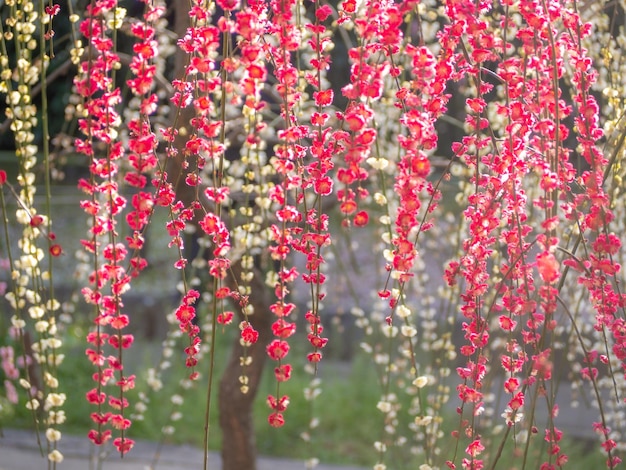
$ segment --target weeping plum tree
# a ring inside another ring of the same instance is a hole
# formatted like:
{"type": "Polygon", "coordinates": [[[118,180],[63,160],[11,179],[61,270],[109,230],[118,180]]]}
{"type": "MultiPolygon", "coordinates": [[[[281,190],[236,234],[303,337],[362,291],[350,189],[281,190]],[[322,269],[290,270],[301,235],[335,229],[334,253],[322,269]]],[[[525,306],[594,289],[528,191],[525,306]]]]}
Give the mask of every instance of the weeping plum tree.
{"type": "MultiPolygon", "coordinates": [[[[309,349],[304,358],[314,373],[329,340],[320,320],[340,280],[341,271],[329,266],[333,248],[346,236],[361,236],[355,256],[375,256],[366,283],[371,294],[365,311],[355,295],[352,312],[363,331],[363,346],[380,372],[381,396],[376,409],[363,411],[382,415],[374,469],[383,470],[393,448],[409,445],[418,468],[504,468],[503,451],[513,447],[522,468],[532,468],[530,455],[539,452],[541,470],[567,466],[557,391],[564,382],[591,395],[597,418],[589,424],[606,456],[607,468],[617,468],[623,448],[626,341],[621,236],[624,230],[624,59],[623,2],[562,0],[442,1],[197,0],[182,2],[92,0],[83,4],[5,0],[2,4],[0,92],[7,98],[2,129],[13,135],[15,171],[0,170],[6,278],[2,286],[11,311],[2,327],[3,407],[12,402],[30,409],[52,468],[64,458],[57,448],[65,421],[63,383],[58,380],[66,328],[59,319],[71,307],[56,300],[57,271],[69,241],[56,237],[52,196],[58,156],[71,151],[84,161],[89,174],[77,182],[82,195],[77,204],[89,228],[77,236],[87,267],[81,292],[93,325],[85,338],[86,356],[93,366],[93,385],[84,392],[93,409],[88,440],[99,446],[111,441],[122,455],[133,449],[133,421],[151,410],[127,398],[140,379],[124,368],[134,340],[127,327],[135,320],[123,300],[150,263],[143,251],[147,229],[167,233],[182,300],[171,315],[167,357],[182,340],[187,383],[208,376],[204,435],[207,442],[214,395],[219,394],[225,469],[254,468],[254,441],[249,410],[266,359],[274,370],[275,391],[267,397],[269,426],[280,427],[289,419],[289,396],[283,392],[296,360],[289,345],[302,340],[309,349]],[[73,89],[65,115],[69,124],[57,132],[47,100],[59,71],[73,69],[73,89]],[[215,340],[224,329],[238,330],[238,339],[219,387],[214,384],[215,340]],[[164,227],[154,226],[159,210],[168,216],[164,227]],[[410,406],[402,408],[399,394],[410,396],[410,406]],[[59,24],[67,25],[67,35],[54,34],[59,24]],[[8,235],[18,226],[18,243],[8,235]]],[[[159,383],[159,371],[150,371],[148,382],[159,383]]]]}

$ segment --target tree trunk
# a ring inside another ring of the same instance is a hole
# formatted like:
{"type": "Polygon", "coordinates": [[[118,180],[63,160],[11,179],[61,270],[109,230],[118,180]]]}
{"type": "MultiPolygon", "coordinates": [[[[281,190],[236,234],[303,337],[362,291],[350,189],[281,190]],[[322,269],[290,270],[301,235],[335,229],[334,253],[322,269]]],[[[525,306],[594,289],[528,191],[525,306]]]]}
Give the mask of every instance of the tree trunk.
{"type": "MultiPolygon", "coordinates": [[[[168,176],[168,181],[173,184],[177,200],[183,201],[186,207],[197,199],[196,188],[188,185],[185,180],[190,171],[194,169],[193,162],[186,162],[187,155],[185,149],[188,136],[192,129],[190,123],[195,114],[193,105],[179,110],[173,105],[170,117],[171,124],[176,126],[179,132],[174,141],[174,145],[178,150],[177,156],[169,158],[166,163],[166,169],[168,176]],[[189,165],[188,169],[185,164],[189,165]]],[[[190,25],[189,8],[191,2],[174,0],[171,5],[173,12],[173,30],[178,38],[182,38],[190,25]]],[[[185,75],[185,67],[188,59],[186,54],[178,47],[174,56],[174,63],[173,78],[182,79],[185,75]]]]}
{"type": "MultiPolygon", "coordinates": [[[[219,420],[222,433],[222,470],[256,470],[256,443],[253,422],[253,405],[262,376],[263,367],[267,357],[266,348],[272,337],[271,328],[272,316],[269,308],[270,302],[267,288],[263,285],[260,274],[256,273],[255,280],[257,285],[253,287],[250,301],[255,313],[248,318],[249,322],[259,333],[258,341],[248,349],[248,354],[252,359],[252,363],[245,369],[248,380],[248,390],[246,394],[241,392],[241,384],[239,378],[242,374],[242,368],[240,364],[240,358],[243,354],[243,349],[238,338],[234,341],[228,365],[220,381],[219,394],[219,420]]],[[[236,274],[240,270],[234,269],[236,274]]]]}

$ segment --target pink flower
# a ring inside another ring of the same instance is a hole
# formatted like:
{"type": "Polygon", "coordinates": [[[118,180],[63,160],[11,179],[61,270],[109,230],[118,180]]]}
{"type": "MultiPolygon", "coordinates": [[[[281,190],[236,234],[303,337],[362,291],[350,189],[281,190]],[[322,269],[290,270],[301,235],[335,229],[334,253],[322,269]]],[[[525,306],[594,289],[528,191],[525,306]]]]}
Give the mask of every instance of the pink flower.
{"type": "Polygon", "coordinates": [[[286,357],[286,356],[289,351],[289,345],[287,342],[280,340],[273,340],[267,347],[267,352],[270,358],[274,360],[281,360],[286,357]]]}
{"type": "MultiPolygon", "coordinates": [[[[131,421],[123,416],[118,414],[116,414],[111,417],[110,421],[112,426],[116,429],[120,430],[124,430],[129,428],[131,424],[131,421]]],[[[131,446],[132,447],[132,443],[130,447],[125,447],[126,450],[130,450],[131,446]]],[[[119,446],[118,449],[119,451],[119,446]]]]}
{"type": "Polygon", "coordinates": [[[276,413],[273,413],[268,416],[268,420],[269,424],[273,427],[281,427],[283,426],[285,422],[284,417],[282,413],[274,412],[276,413]]]}
{"type": "Polygon", "coordinates": [[[275,377],[278,382],[282,382],[286,381],[290,379],[292,370],[292,366],[289,364],[282,364],[274,369],[275,377]]]}
{"type": "Polygon", "coordinates": [[[124,454],[131,450],[134,445],[134,441],[130,439],[126,438],[117,438],[115,439],[114,439],[113,443],[117,450],[122,454],[124,454]]]}
{"type": "Polygon", "coordinates": [[[13,383],[8,380],[4,380],[4,384],[6,397],[9,402],[13,404],[17,404],[18,402],[18,396],[17,391],[13,383]]]}
{"type": "Polygon", "coordinates": [[[367,212],[365,211],[361,211],[356,214],[354,218],[354,222],[355,226],[359,227],[363,227],[367,225],[369,221],[369,216],[367,212]]]}
{"type": "Polygon", "coordinates": [[[317,19],[321,22],[323,22],[332,14],[332,10],[330,6],[326,4],[316,10],[315,15],[317,19]]]}
{"type": "Polygon", "coordinates": [[[258,331],[255,330],[252,326],[248,325],[242,329],[241,333],[241,337],[244,342],[248,344],[253,344],[257,342],[259,335],[258,331]]]}
{"type": "Polygon", "coordinates": [[[542,279],[545,283],[551,284],[557,281],[560,275],[559,268],[559,264],[556,258],[552,253],[548,252],[541,252],[537,257],[537,267],[540,275],[542,279]]]}
{"type": "Polygon", "coordinates": [[[94,430],[90,430],[88,433],[88,437],[94,445],[102,445],[106,443],[110,439],[112,434],[110,430],[106,430],[101,432],[94,430]]]}
{"type": "Polygon", "coordinates": [[[45,6],[45,13],[50,16],[52,17],[57,15],[60,11],[60,5],[58,4],[54,4],[50,5],[45,6]]]}
{"type": "Polygon", "coordinates": [[[224,10],[229,11],[231,11],[239,8],[240,6],[240,0],[217,0],[217,2],[218,6],[224,10]]]}
{"type": "Polygon", "coordinates": [[[227,325],[231,323],[234,317],[234,313],[231,311],[225,311],[227,312],[222,312],[218,314],[217,319],[216,318],[217,323],[224,325],[227,325]]]}

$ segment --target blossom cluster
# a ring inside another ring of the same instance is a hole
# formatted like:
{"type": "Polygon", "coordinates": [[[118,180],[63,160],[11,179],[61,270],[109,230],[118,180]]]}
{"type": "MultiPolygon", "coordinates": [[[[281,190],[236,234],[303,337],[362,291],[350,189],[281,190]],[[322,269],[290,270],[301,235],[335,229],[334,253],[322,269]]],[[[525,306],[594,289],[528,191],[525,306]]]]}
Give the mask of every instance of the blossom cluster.
{"type": "MultiPolygon", "coordinates": [[[[78,182],[89,233],[80,243],[90,264],[82,294],[93,318],[85,352],[94,369],[94,385],[85,395],[94,408],[89,439],[98,446],[111,440],[122,455],[132,448],[129,393],[138,379],[124,367],[134,337],[128,328],[133,319],[123,299],[148,266],[146,235],[157,209],[168,213],[164,228],[181,281],[162,364],[169,363],[177,338],[183,338],[185,385],[200,378],[199,363],[220,332],[233,326],[240,345],[239,394],[256,390],[251,350],[259,347],[270,358],[276,387],[266,398],[269,426],[283,427],[292,398],[283,391],[294,372],[292,343],[302,337],[308,369],[315,374],[330,338],[322,317],[332,299],[337,240],[364,232],[376,240],[371,251],[381,267],[368,311],[357,297],[350,309],[365,338],[362,346],[380,371],[382,432],[375,442],[376,469],[383,470],[393,448],[412,442],[423,468],[479,469],[498,464],[499,450],[512,443],[545,448],[541,469],[559,468],[567,462],[556,399],[557,357],[574,357],[571,382],[590,385],[600,415],[592,428],[600,437],[609,469],[618,466],[619,435],[610,425],[620,417],[603,404],[603,376],[607,370],[617,396],[623,385],[626,354],[625,294],[621,291],[620,184],[624,174],[623,99],[619,99],[619,38],[599,19],[598,29],[607,46],[593,50],[594,29],[575,0],[438,1],[344,0],[339,2],[284,0],[193,0],[181,10],[188,21],[176,41],[175,77],[164,66],[166,8],[158,1],[142,0],[142,14],[132,19],[116,0],[92,0],[84,12],[69,58],[78,68],[74,83],[78,131],[73,149],[87,161],[89,175],[78,182]],[[454,450],[441,454],[443,407],[455,401],[454,450]],[[341,86],[329,80],[340,37],[348,70],[341,86]],[[538,401],[548,410],[542,433],[533,417],[538,401]],[[120,51],[122,33],[132,42],[127,54],[120,51]],[[598,58],[608,65],[608,77],[598,73],[598,58]],[[396,435],[405,420],[410,439],[396,435]],[[408,402],[392,388],[397,385],[407,393],[408,402]],[[493,401],[494,386],[504,401],[493,401]],[[449,258],[441,273],[434,266],[449,258]],[[608,101],[599,103],[597,89],[608,101]]],[[[15,37],[17,60],[0,54],[0,82],[20,169],[15,185],[0,171],[3,212],[5,187],[19,203],[15,216],[22,230],[19,256],[10,259],[12,332],[23,343],[30,325],[38,335],[31,358],[43,367],[43,385],[19,374],[11,349],[0,349],[8,393],[16,380],[28,392],[28,407],[45,411],[51,462],[61,461],[56,446],[65,398],[55,376],[61,357],[53,287],[40,288],[63,251],[52,230],[52,220],[34,205],[37,113],[29,93],[51,60],[45,53],[38,65],[31,55],[39,41],[43,51],[53,51],[53,23],[61,8],[51,3],[37,14],[31,2],[13,2],[2,41],[15,37]]],[[[155,392],[163,386],[161,374],[151,369],[147,381],[155,392]]],[[[315,377],[305,395],[310,403],[320,392],[315,377]]],[[[148,398],[135,407],[138,420],[145,415],[148,398]]],[[[209,377],[216,359],[210,356],[209,377]]]]}
{"type": "MultiPolygon", "coordinates": [[[[126,159],[126,150],[118,138],[121,120],[117,107],[121,100],[121,92],[115,81],[114,75],[121,62],[116,51],[113,32],[121,27],[126,11],[118,7],[116,1],[99,1],[88,6],[84,20],[78,26],[92,51],[79,66],[79,72],[74,81],[75,88],[81,99],[79,127],[84,137],[75,139],[75,149],[89,159],[90,180],[80,179],[79,187],[87,197],[80,204],[90,220],[89,238],[81,240],[84,249],[92,254],[93,268],[88,278],[90,285],[81,289],[85,302],[93,308],[95,329],[89,332],[86,339],[89,344],[85,354],[96,370],[93,376],[95,386],[86,393],[86,399],[97,409],[90,415],[95,426],[87,435],[94,444],[102,445],[114,436],[111,427],[121,433],[112,440],[118,451],[123,454],[132,448],[134,441],[125,435],[132,422],[126,417],[129,404],[125,394],[135,386],[135,377],[124,372],[123,352],[133,344],[134,336],[124,332],[130,321],[129,315],[123,311],[122,295],[129,290],[132,277],[144,265],[140,258],[131,259],[131,270],[124,265],[129,255],[129,249],[140,249],[141,211],[147,210],[148,203],[141,201],[141,194],[132,201],[136,211],[126,219],[134,232],[128,247],[118,239],[118,220],[127,204],[126,198],[120,194],[119,183],[116,177],[121,163],[126,159]],[[107,394],[105,387],[114,385],[118,392],[107,394]],[[115,354],[107,354],[107,348],[111,348],[115,354]]],[[[128,157],[135,169],[141,168],[143,155],[150,152],[150,140],[145,138],[145,130],[140,123],[131,123],[134,134],[128,157]]],[[[129,172],[128,182],[140,184],[141,179],[129,172]]]]}
{"type": "Polygon", "coordinates": [[[7,241],[9,240],[7,224],[11,213],[20,230],[17,240],[18,254],[13,253],[8,245],[8,262],[4,267],[11,281],[4,294],[10,308],[10,325],[7,331],[0,331],[0,340],[8,340],[2,347],[2,366],[6,399],[16,404],[16,392],[23,389],[27,398],[26,406],[30,411],[34,423],[43,418],[48,461],[53,467],[64,458],[57,448],[61,434],[58,428],[64,421],[63,405],[66,397],[59,390],[57,369],[63,361],[61,333],[63,328],[56,321],[61,304],[56,300],[52,275],[55,259],[64,253],[51,226],[49,193],[44,207],[35,201],[37,180],[36,171],[38,149],[35,140],[39,124],[47,138],[47,115],[38,120],[38,111],[33,99],[33,90],[38,86],[46,86],[45,74],[51,58],[47,53],[35,60],[36,50],[44,45],[49,37],[38,35],[38,29],[42,22],[48,22],[57,11],[54,7],[44,15],[33,2],[8,2],[8,9],[2,19],[2,34],[0,52],[0,94],[5,96],[5,123],[14,136],[17,173],[16,181],[10,181],[5,169],[0,171],[1,208],[7,241]],[[10,40],[16,53],[9,56],[7,46],[10,40]],[[6,189],[13,201],[11,205],[5,196],[6,189]]]}

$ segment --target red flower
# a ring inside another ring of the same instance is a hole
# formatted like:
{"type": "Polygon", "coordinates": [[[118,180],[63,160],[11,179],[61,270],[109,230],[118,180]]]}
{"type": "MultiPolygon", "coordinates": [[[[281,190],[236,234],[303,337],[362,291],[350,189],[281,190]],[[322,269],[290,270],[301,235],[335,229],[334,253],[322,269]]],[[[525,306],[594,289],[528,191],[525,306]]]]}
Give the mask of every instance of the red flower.
{"type": "Polygon", "coordinates": [[[227,287],[222,287],[217,289],[215,293],[215,297],[218,299],[222,299],[227,298],[230,294],[231,296],[231,290],[227,287]]]}
{"type": "Polygon", "coordinates": [[[128,402],[126,398],[120,399],[116,397],[111,396],[110,398],[109,396],[109,405],[113,408],[119,410],[125,409],[129,406],[128,402]]]}
{"type": "Polygon", "coordinates": [[[343,213],[348,215],[353,213],[357,208],[357,204],[356,203],[352,198],[341,203],[340,207],[340,211],[343,213]]]}
{"type": "Polygon", "coordinates": [[[552,253],[548,252],[542,252],[537,257],[537,266],[539,273],[541,277],[544,282],[550,284],[555,282],[559,277],[559,264],[556,258],[552,253]]]}
{"type": "Polygon", "coordinates": [[[56,257],[60,256],[63,252],[61,246],[57,244],[55,244],[50,246],[49,251],[52,256],[56,257]]]}
{"type": "Polygon", "coordinates": [[[44,223],[44,218],[40,215],[36,214],[38,215],[34,215],[31,217],[30,224],[33,227],[37,227],[44,223]]]}
{"type": "Polygon", "coordinates": [[[94,413],[96,412],[90,414],[92,421],[93,421],[98,424],[106,424],[110,419],[112,415],[112,413],[111,412],[103,413],[94,413]]]}
{"type": "Polygon", "coordinates": [[[332,13],[332,9],[329,5],[325,4],[316,10],[315,14],[317,19],[321,22],[325,21],[332,13]]]}
{"type": "Polygon", "coordinates": [[[273,340],[267,347],[267,351],[269,356],[274,360],[280,360],[284,358],[288,354],[289,350],[289,345],[286,341],[278,340],[273,340]]]}
{"type": "Polygon", "coordinates": [[[179,322],[183,325],[188,323],[192,321],[196,316],[194,307],[190,305],[182,305],[177,308],[175,315],[179,322]]]}
{"type": "Polygon", "coordinates": [[[316,193],[322,196],[326,196],[332,193],[333,183],[330,177],[324,177],[315,180],[314,185],[314,189],[316,193]]]}
{"type": "Polygon", "coordinates": [[[105,361],[105,360],[104,356],[100,353],[91,349],[87,349],[86,354],[88,358],[94,365],[99,367],[103,365],[105,361]]]}
{"type": "Polygon", "coordinates": [[[280,338],[287,338],[291,336],[295,333],[296,327],[295,323],[291,323],[284,321],[281,317],[281,319],[274,322],[272,326],[272,330],[274,335],[280,338]]]}
{"type": "Polygon", "coordinates": [[[307,337],[312,346],[317,349],[322,348],[327,344],[328,340],[327,338],[323,338],[318,335],[320,334],[314,334],[310,333],[307,337]]]}
{"type": "Polygon", "coordinates": [[[131,450],[134,445],[134,441],[130,439],[126,438],[116,438],[113,442],[114,445],[121,454],[127,453],[130,449],[131,450]]]}
{"type": "Polygon", "coordinates": [[[273,395],[268,395],[267,400],[268,406],[273,410],[278,412],[282,412],[286,410],[289,404],[289,397],[285,395],[281,397],[278,401],[273,395]]]}
{"type": "Polygon", "coordinates": [[[291,376],[292,370],[292,366],[289,364],[282,364],[274,369],[275,376],[277,381],[279,382],[283,382],[289,380],[291,376]]]}
{"type": "Polygon", "coordinates": [[[283,416],[282,413],[281,413],[275,412],[277,413],[273,413],[268,416],[268,420],[269,424],[273,427],[281,427],[284,425],[285,421],[283,416]]]}
{"type": "Polygon", "coordinates": [[[258,339],[259,335],[258,331],[255,330],[252,326],[248,325],[242,329],[241,333],[241,337],[244,342],[249,345],[256,343],[258,339]]]}
{"type": "Polygon", "coordinates": [[[120,380],[116,382],[116,385],[122,389],[122,391],[126,392],[126,391],[134,389],[136,376],[135,375],[132,375],[125,377],[120,380]]]}
{"type": "Polygon", "coordinates": [[[316,105],[322,107],[331,105],[333,101],[334,93],[332,89],[326,89],[328,90],[323,90],[312,93],[315,100],[316,105]]]}
{"type": "Polygon", "coordinates": [[[45,13],[50,16],[52,17],[57,15],[60,11],[60,6],[57,4],[52,4],[54,5],[49,5],[45,7],[45,13]]]}
{"type": "Polygon", "coordinates": [[[515,392],[519,386],[519,381],[517,378],[511,377],[505,381],[504,386],[504,387],[507,392],[507,393],[511,393],[511,394],[515,392]]]}
{"type": "Polygon", "coordinates": [[[132,334],[121,335],[121,343],[119,335],[111,335],[108,340],[109,344],[117,350],[120,346],[124,349],[127,349],[133,344],[134,338],[132,334]]]}
{"type": "Polygon", "coordinates": [[[354,218],[354,222],[355,226],[359,227],[363,227],[368,224],[369,218],[369,214],[365,211],[361,211],[356,214],[354,218]]]}
{"type": "MultiPolygon", "coordinates": [[[[129,428],[131,424],[131,421],[123,416],[119,414],[118,414],[111,416],[111,425],[115,428],[120,430],[124,430],[129,428]]],[[[130,448],[129,446],[127,450],[131,449],[130,448]]]]}
{"type": "Polygon", "coordinates": [[[466,449],[466,453],[472,456],[473,457],[480,455],[485,448],[479,439],[477,439],[470,443],[466,449]]]}
{"type": "Polygon", "coordinates": [[[341,5],[341,7],[345,13],[354,13],[356,10],[356,0],[344,0],[341,5]]]}
{"type": "Polygon", "coordinates": [[[87,334],[86,339],[89,342],[97,346],[99,345],[103,345],[106,341],[109,335],[107,333],[103,333],[91,332],[87,334]]]}
{"type": "Polygon", "coordinates": [[[110,430],[106,430],[102,432],[99,432],[95,430],[90,430],[88,433],[88,437],[94,445],[102,445],[106,443],[110,439],[112,434],[110,430]]]}
{"type": "Polygon", "coordinates": [[[516,326],[517,322],[508,316],[502,314],[499,318],[500,327],[505,331],[512,331],[516,326]]]}
{"type": "Polygon", "coordinates": [[[120,330],[126,327],[129,323],[129,319],[127,315],[118,315],[110,322],[111,326],[115,329],[120,330]]]}
{"type": "Polygon", "coordinates": [[[515,411],[519,409],[524,405],[525,397],[523,393],[519,392],[509,401],[508,405],[511,409],[515,411]]]}
{"type": "Polygon", "coordinates": [[[240,7],[240,0],[217,0],[217,2],[218,6],[224,10],[229,10],[231,11],[236,9],[240,7]]]}
{"type": "Polygon", "coordinates": [[[217,323],[224,325],[227,325],[231,323],[233,319],[234,315],[232,311],[228,311],[220,313],[219,313],[216,319],[217,323]]]}
{"type": "Polygon", "coordinates": [[[319,352],[312,352],[307,355],[307,360],[312,363],[316,363],[320,362],[322,358],[322,354],[319,352]]]}
{"type": "Polygon", "coordinates": [[[98,389],[93,389],[86,393],[87,402],[88,401],[92,404],[98,405],[99,404],[104,404],[106,400],[106,394],[102,392],[99,392],[98,389]]]}

